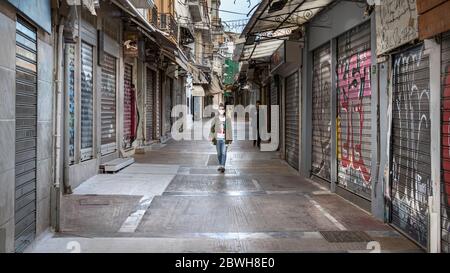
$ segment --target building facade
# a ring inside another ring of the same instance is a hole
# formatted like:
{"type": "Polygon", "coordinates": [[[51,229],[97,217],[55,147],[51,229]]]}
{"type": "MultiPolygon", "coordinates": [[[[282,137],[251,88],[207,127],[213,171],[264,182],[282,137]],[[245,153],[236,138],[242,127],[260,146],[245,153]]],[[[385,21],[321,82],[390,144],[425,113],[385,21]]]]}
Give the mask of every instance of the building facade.
{"type": "Polygon", "coordinates": [[[382,0],[376,5],[361,5],[345,1],[328,1],[326,9],[317,8],[314,13],[291,12],[287,6],[298,5],[300,11],[303,3],[293,0],[283,8],[277,10],[267,1],[262,1],[243,33],[245,44],[238,45],[237,50],[241,63],[240,77],[241,89],[249,81],[259,86],[259,91],[263,105],[280,105],[280,152],[287,162],[305,177],[326,185],[334,192],[353,202],[373,215],[389,224],[428,252],[449,252],[449,243],[447,156],[446,91],[448,83],[448,40],[449,23],[443,14],[449,10],[450,1],[400,1],[382,0]],[[264,19],[275,15],[286,19],[284,25],[264,24],[264,19]],[[297,18],[294,26],[289,17],[297,18]],[[269,36],[284,40],[264,39],[269,36]]]}

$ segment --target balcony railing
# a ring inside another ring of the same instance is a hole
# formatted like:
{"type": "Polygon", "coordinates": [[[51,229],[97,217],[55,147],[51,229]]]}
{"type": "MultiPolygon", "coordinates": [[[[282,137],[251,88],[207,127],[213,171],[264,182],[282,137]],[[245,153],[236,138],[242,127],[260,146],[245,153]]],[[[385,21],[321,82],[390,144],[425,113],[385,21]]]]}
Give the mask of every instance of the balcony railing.
{"type": "Polygon", "coordinates": [[[175,19],[172,14],[168,13],[160,13],[159,16],[159,23],[158,25],[161,30],[166,32],[173,36],[176,40],[178,37],[178,25],[175,19]]]}
{"type": "Polygon", "coordinates": [[[157,27],[158,27],[158,10],[157,6],[155,6],[150,10],[149,11],[149,19],[150,23],[157,27]]]}

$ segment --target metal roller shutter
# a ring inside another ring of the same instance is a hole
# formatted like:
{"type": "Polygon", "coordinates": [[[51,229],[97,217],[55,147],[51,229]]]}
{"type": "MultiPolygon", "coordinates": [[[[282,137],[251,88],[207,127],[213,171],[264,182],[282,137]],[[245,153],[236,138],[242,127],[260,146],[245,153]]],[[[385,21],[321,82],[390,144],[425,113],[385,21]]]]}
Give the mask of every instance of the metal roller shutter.
{"type": "Polygon", "coordinates": [[[83,42],[81,45],[81,160],[83,161],[88,160],[93,158],[93,47],[83,42]]]}
{"type": "Polygon", "coordinates": [[[164,75],[164,71],[163,73],[160,69],[156,77],[157,81],[155,98],[155,115],[156,113],[155,122],[155,130],[156,134],[155,135],[155,139],[159,140],[161,139],[162,131],[162,90],[162,78],[164,75]]]}
{"type": "Polygon", "coordinates": [[[133,69],[132,65],[125,64],[124,75],[124,114],[123,112],[124,118],[123,122],[124,126],[124,134],[125,148],[131,148],[132,128],[132,79],[133,69]]]}
{"type": "Polygon", "coordinates": [[[330,102],[331,96],[331,52],[330,45],[327,44],[313,52],[313,78],[312,101],[312,165],[311,174],[328,181],[331,180],[330,156],[331,150],[331,106],[330,102]]]}
{"type": "Polygon", "coordinates": [[[286,159],[288,163],[297,170],[299,170],[299,81],[298,74],[297,72],[286,78],[286,102],[285,125],[285,139],[286,159]]]}
{"type": "Polygon", "coordinates": [[[115,152],[117,148],[116,137],[116,66],[116,59],[112,56],[105,53],[104,59],[104,63],[102,67],[102,78],[101,101],[101,143],[102,145],[101,150],[103,155],[115,152]]]}
{"type": "Polygon", "coordinates": [[[430,144],[430,128],[429,97],[430,93],[429,84],[430,77],[429,64],[429,57],[424,54],[422,46],[415,48],[394,56],[393,103],[392,133],[391,146],[392,161],[391,172],[391,220],[392,224],[402,230],[407,235],[424,247],[427,247],[428,235],[428,198],[430,191],[431,167],[430,144]]]}
{"type": "Polygon", "coordinates": [[[275,75],[271,81],[270,84],[271,85],[267,87],[270,88],[270,99],[271,105],[279,105],[279,92],[278,88],[279,80],[279,76],[277,75],[275,75]]]}
{"type": "Polygon", "coordinates": [[[146,92],[146,138],[147,142],[152,141],[154,138],[154,108],[155,84],[156,84],[155,79],[155,73],[151,69],[147,68],[147,72],[146,77],[147,81],[146,92]]]}
{"type": "Polygon", "coordinates": [[[166,135],[171,131],[172,118],[171,117],[172,104],[173,88],[173,79],[166,77],[165,84],[164,104],[165,117],[165,121],[164,130],[163,134],[166,135]]]}
{"type": "Polygon", "coordinates": [[[75,100],[75,72],[76,48],[74,44],[66,44],[66,68],[67,90],[67,102],[68,106],[67,113],[68,139],[68,150],[69,154],[68,158],[69,162],[69,165],[73,165],[75,162],[75,146],[76,148],[75,135],[76,122],[75,119],[75,109],[76,105],[75,100]]]}
{"type": "Polygon", "coordinates": [[[338,118],[337,123],[338,147],[337,163],[338,161],[338,185],[343,188],[364,198],[370,200],[372,188],[371,163],[371,121],[372,117],[371,108],[371,47],[370,24],[366,23],[353,29],[338,38],[338,53],[337,73],[338,78],[337,89],[337,98],[338,104],[337,108],[338,118]]]}
{"type": "Polygon", "coordinates": [[[441,193],[442,197],[441,202],[441,225],[442,229],[441,236],[442,239],[441,244],[441,250],[446,253],[450,253],[450,174],[450,32],[444,35],[441,48],[442,52],[442,70],[442,82],[443,80],[442,89],[442,127],[441,133],[442,159],[441,158],[442,165],[441,193]]]}
{"type": "Polygon", "coordinates": [[[36,231],[36,188],[37,130],[37,35],[35,30],[19,19],[16,24],[16,118],[16,132],[15,147],[16,151],[15,160],[15,235],[15,252],[22,252],[34,239],[36,231]]]}

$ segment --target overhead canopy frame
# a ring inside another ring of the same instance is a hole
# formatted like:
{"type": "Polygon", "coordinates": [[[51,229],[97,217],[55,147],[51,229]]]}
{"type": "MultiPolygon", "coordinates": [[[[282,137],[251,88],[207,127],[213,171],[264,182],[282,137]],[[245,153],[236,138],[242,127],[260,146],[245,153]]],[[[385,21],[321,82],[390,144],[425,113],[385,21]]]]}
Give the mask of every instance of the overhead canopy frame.
{"type": "Polygon", "coordinates": [[[308,22],[322,10],[335,0],[286,0],[285,6],[278,10],[273,10],[271,6],[277,2],[281,2],[284,0],[262,0],[262,1],[252,16],[241,35],[241,39],[245,37],[245,43],[237,46],[237,50],[240,57],[240,61],[245,61],[262,59],[266,61],[279,47],[287,37],[293,33],[304,24],[308,22]]]}

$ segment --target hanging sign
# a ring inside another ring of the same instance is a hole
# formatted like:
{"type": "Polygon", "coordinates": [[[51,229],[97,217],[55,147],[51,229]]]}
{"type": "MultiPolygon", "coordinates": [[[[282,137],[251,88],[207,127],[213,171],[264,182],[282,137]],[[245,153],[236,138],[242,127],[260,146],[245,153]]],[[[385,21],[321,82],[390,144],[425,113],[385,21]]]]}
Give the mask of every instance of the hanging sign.
{"type": "Polygon", "coordinates": [[[125,58],[126,57],[133,58],[138,58],[139,54],[138,38],[138,34],[134,32],[125,32],[124,35],[123,49],[125,58]]]}

